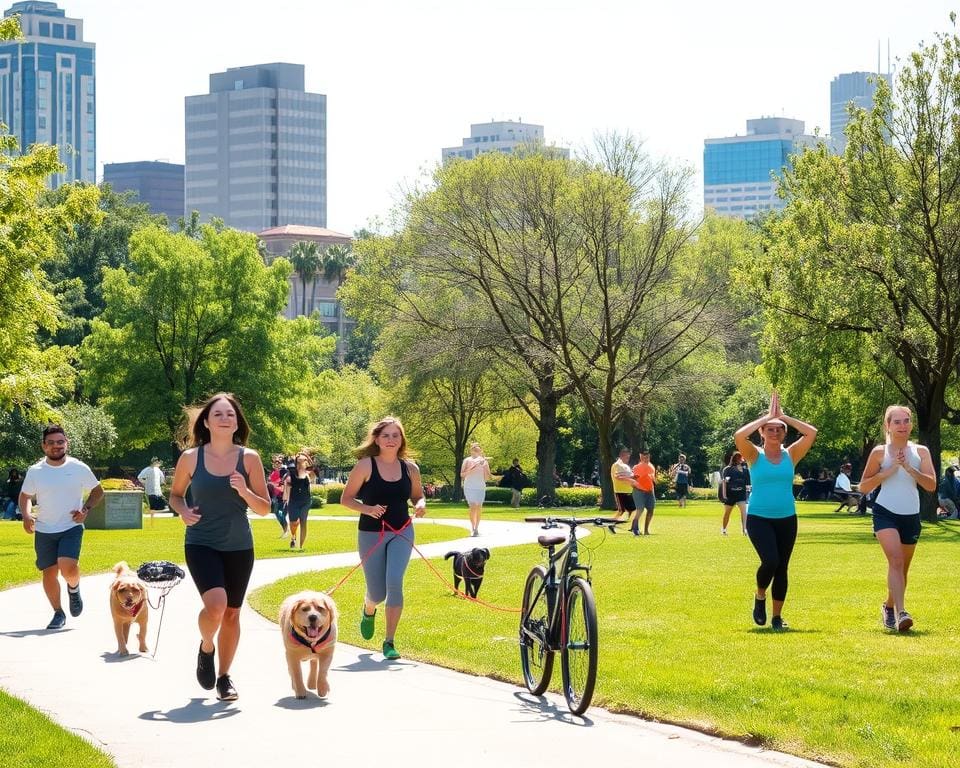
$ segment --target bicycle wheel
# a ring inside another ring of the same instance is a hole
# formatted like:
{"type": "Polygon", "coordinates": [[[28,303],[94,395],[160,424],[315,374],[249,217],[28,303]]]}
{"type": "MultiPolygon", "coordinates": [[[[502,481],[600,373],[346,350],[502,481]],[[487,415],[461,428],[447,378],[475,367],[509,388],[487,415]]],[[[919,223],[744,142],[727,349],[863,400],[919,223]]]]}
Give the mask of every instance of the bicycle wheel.
{"type": "Polygon", "coordinates": [[[561,665],[564,693],[570,710],[575,714],[581,714],[590,706],[596,681],[598,656],[596,607],[591,585],[582,578],[574,577],[570,582],[567,596],[561,650],[561,665]]]}
{"type": "Polygon", "coordinates": [[[554,653],[550,646],[549,637],[550,612],[544,585],[547,573],[545,568],[538,565],[531,570],[526,580],[523,595],[520,631],[520,651],[521,665],[524,682],[528,690],[535,695],[541,695],[549,685],[553,667],[554,653]]]}

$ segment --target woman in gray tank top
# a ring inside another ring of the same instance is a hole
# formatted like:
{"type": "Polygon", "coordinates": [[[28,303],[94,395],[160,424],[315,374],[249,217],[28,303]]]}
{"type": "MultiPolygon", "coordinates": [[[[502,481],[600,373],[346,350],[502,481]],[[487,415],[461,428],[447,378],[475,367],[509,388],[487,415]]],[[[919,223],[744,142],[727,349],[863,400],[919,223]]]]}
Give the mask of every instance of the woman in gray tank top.
{"type": "Polygon", "coordinates": [[[936,476],[929,450],[924,446],[910,442],[909,438],[912,430],[912,414],[909,408],[897,404],[887,408],[884,419],[886,442],[873,449],[865,466],[859,490],[866,495],[879,486],[880,491],[873,505],[873,529],[888,562],[888,595],[881,607],[881,621],[887,630],[903,632],[910,629],[914,622],[904,605],[907,575],[921,532],[918,486],[932,492],[936,490],[936,476]]]}
{"type": "Polygon", "coordinates": [[[198,621],[201,635],[196,674],[201,686],[208,691],[216,687],[218,700],[236,700],[237,693],[229,674],[240,638],[239,617],[254,560],[253,539],[247,516],[248,507],[263,517],[271,511],[265,476],[259,454],[244,447],[250,431],[239,404],[231,393],[217,393],[201,406],[190,426],[191,447],[181,455],[176,466],[169,503],[186,526],[185,559],[203,602],[198,621]],[[194,506],[188,506],[185,497],[189,485],[194,506]],[[217,648],[219,652],[219,671],[215,659],[217,648]]]}

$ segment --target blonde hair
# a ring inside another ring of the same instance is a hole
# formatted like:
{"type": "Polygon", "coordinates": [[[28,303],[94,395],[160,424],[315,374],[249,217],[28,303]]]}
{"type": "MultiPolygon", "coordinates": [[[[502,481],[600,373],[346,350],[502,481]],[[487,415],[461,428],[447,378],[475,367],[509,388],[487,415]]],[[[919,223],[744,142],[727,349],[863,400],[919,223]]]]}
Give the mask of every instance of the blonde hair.
{"type": "Polygon", "coordinates": [[[883,423],[885,442],[890,443],[889,425],[892,415],[895,411],[902,410],[907,412],[912,422],[913,416],[912,410],[907,406],[896,404],[887,407],[884,414],[883,423]]]}
{"type": "Polygon", "coordinates": [[[401,434],[401,443],[397,454],[400,459],[410,458],[403,426],[398,418],[391,416],[386,416],[370,427],[367,436],[361,445],[354,449],[354,455],[358,458],[372,457],[379,455],[380,449],[376,442],[377,438],[388,425],[395,425],[401,434]]]}

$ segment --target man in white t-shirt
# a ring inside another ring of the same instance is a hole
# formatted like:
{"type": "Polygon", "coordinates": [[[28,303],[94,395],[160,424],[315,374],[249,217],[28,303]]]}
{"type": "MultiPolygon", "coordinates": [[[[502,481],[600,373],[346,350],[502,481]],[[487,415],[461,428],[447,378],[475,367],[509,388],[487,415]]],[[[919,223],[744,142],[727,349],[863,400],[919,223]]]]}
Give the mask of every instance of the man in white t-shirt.
{"type": "Polygon", "coordinates": [[[45,458],[28,468],[18,500],[26,533],[34,535],[37,568],[41,571],[43,588],[55,614],[46,629],[61,629],[65,624],[66,618],[61,601],[60,574],[67,583],[70,614],[75,617],[81,615],[83,604],[79,589],[79,559],[85,520],[90,509],[102,500],[103,492],[99,482],[86,464],[67,455],[69,444],[63,428],[58,425],[49,425],[43,430],[42,447],[45,458]],[[39,511],[36,515],[32,512],[34,497],[39,511]],[[85,491],[90,491],[85,503],[82,498],[85,491]]]}
{"type": "Polygon", "coordinates": [[[163,497],[161,487],[165,476],[160,468],[160,460],[156,457],[152,457],[150,465],[146,467],[138,474],[137,479],[142,485],[147,496],[150,510],[164,510],[167,506],[166,501],[163,497]]]}
{"type": "Polygon", "coordinates": [[[841,500],[841,506],[845,504],[850,507],[857,506],[858,510],[861,508],[862,496],[859,492],[853,491],[850,479],[850,474],[853,466],[849,463],[845,463],[841,466],[840,471],[835,480],[834,494],[841,500]]]}

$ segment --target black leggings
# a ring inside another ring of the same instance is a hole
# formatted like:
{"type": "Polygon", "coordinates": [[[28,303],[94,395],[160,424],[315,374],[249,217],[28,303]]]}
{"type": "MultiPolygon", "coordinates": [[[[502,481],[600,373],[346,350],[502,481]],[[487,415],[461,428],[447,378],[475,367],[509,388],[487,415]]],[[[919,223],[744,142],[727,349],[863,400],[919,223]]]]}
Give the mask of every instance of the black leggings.
{"type": "Polygon", "coordinates": [[[796,514],[786,518],[768,518],[747,514],[747,532],[752,543],[761,560],[761,564],[757,571],[756,578],[758,590],[766,590],[772,582],[772,598],[776,601],[785,601],[788,585],[788,566],[797,536],[797,519],[796,514]]]}

